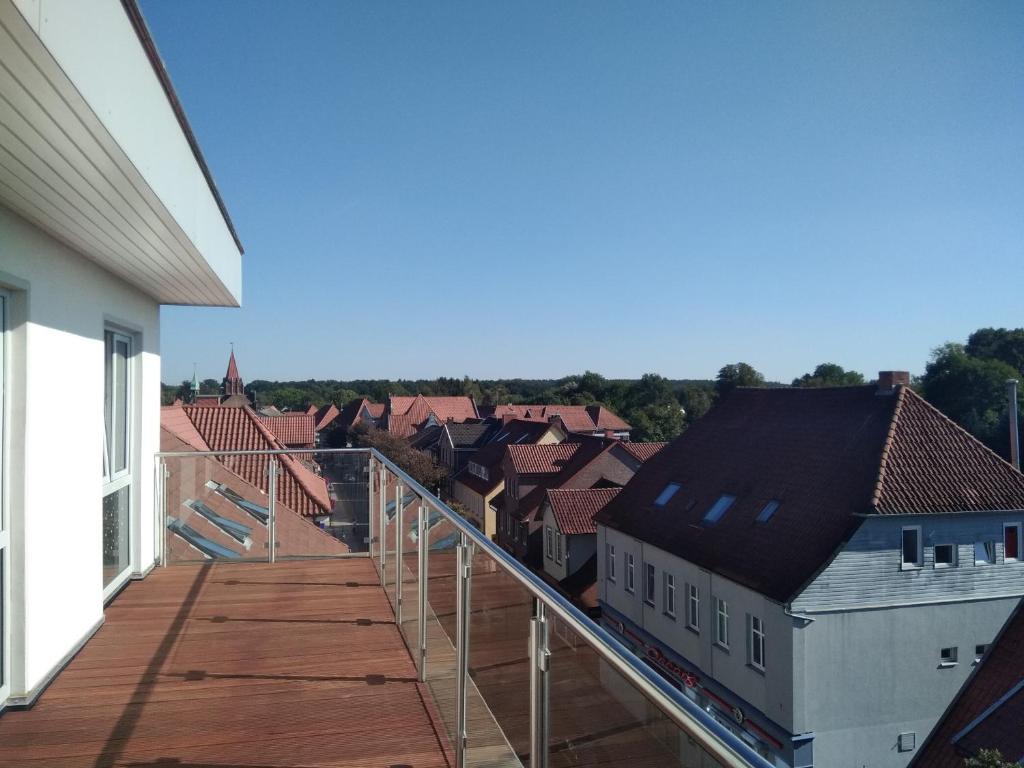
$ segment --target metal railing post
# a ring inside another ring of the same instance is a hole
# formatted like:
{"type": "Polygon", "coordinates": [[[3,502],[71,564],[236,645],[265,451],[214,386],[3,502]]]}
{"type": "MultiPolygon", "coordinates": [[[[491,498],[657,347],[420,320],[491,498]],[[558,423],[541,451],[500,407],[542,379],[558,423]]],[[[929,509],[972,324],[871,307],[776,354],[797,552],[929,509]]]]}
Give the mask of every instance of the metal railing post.
{"type": "Polygon", "coordinates": [[[395,584],[395,609],[396,625],[400,630],[403,622],[402,599],[403,565],[402,559],[403,551],[403,490],[401,482],[396,485],[396,496],[395,571],[396,575],[395,584]]]}
{"type": "Polygon", "coordinates": [[[457,563],[456,586],[457,590],[456,659],[456,699],[455,744],[456,768],[466,768],[467,728],[467,690],[469,646],[470,591],[471,587],[472,547],[464,533],[460,533],[460,542],[457,546],[457,563]]]}
{"type": "Polygon", "coordinates": [[[381,463],[379,479],[379,547],[380,559],[380,576],[382,586],[386,584],[386,577],[385,573],[387,554],[385,531],[386,533],[386,486],[387,470],[383,463],[381,463]]]}
{"type": "Polygon", "coordinates": [[[548,768],[549,696],[549,666],[548,629],[544,603],[534,597],[533,602],[533,616],[530,623],[530,640],[529,645],[530,667],[530,768],[548,768]]]}
{"type": "Polygon", "coordinates": [[[157,485],[156,492],[157,503],[159,507],[156,522],[158,528],[159,560],[161,567],[167,567],[167,514],[166,491],[166,479],[167,473],[165,459],[161,458],[157,459],[156,474],[157,485]]]}
{"type": "Polygon", "coordinates": [[[373,509],[374,489],[374,483],[375,461],[371,454],[368,459],[367,486],[367,490],[368,494],[367,499],[368,506],[367,511],[367,531],[366,542],[371,560],[374,556],[373,542],[374,534],[374,513],[373,509]]]}
{"type": "Polygon", "coordinates": [[[268,464],[268,546],[269,551],[268,558],[268,562],[272,563],[276,562],[276,511],[277,477],[278,466],[276,456],[270,456],[268,464]]]}
{"type": "Polygon", "coordinates": [[[427,544],[427,507],[421,501],[418,512],[418,536],[417,540],[418,556],[418,658],[418,672],[420,682],[426,682],[426,656],[427,652],[426,629],[428,580],[427,582],[428,567],[427,560],[429,548],[427,544]]]}

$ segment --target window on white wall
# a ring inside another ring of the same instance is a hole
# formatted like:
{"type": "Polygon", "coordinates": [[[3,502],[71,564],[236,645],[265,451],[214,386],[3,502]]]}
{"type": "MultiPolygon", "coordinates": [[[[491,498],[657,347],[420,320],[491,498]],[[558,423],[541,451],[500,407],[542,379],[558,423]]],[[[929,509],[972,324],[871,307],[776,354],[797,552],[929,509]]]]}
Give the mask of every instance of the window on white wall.
{"type": "Polygon", "coordinates": [[[934,547],[934,568],[947,568],[956,566],[956,548],[954,544],[936,544],[934,547]]]}
{"type": "Polygon", "coordinates": [[[616,579],[615,556],[615,545],[606,542],[606,574],[608,580],[614,582],[616,579]]]}
{"type": "Polygon", "coordinates": [[[554,537],[552,529],[550,526],[545,526],[545,551],[547,559],[553,559],[554,555],[554,537]]]}
{"type": "Polygon", "coordinates": [[[1020,558],[1021,523],[1011,523],[1009,524],[1004,524],[1003,534],[1004,544],[1004,562],[1017,562],[1020,558]]]}
{"type": "Polygon", "coordinates": [[[699,589],[696,584],[687,584],[687,627],[695,631],[699,632],[700,626],[700,604],[699,589]]]}
{"type": "Polygon", "coordinates": [[[715,636],[714,640],[717,645],[725,649],[729,648],[729,614],[728,603],[720,598],[715,598],[715,636]]]}
{"type": "Polygon", "coordinates": [[[563,560],[563,536],[556,529],[554,533],[555,543],[555,562],[558,564],[562,564],[563,560]]]}
{"type": "Polygon", "coordinates": [[[975,565],[986,565],[995,563],[996,553],[995,541],[982,541],[976,542],[974,546],[975,552],[975,565]]]}
{"type": "Polygon", "coordinates": [[[921,526],[909,526],[902,528],[902,568],[906,569],[911,568],[918,568],[922,566],[921,526]]]}
{"type": "Polygon", "coordinates": [[[626,553],[625,558],[626,562],[625,585],[625,589],[629,592],[633,593],[635,589],[634,578],[634,557],[632,553],[626,553]]]}
{"type": "Polygon", "coordinates": [[[664,613],[675,619],[676,614],[675,599],[675,579],[672,573],[664,571],[664,613]]]}
{"type": "Polygon", "coordinates": [[[764,671],[765,667],[765,630],[762,618],[748,614],[748,661],[749,665],[759,670],[764,671]]]}
{"type": "Polygon", "coordinates": [[[102,507],[102,551],[103,585],[106,588],[123,578],[129,568],[130,501],[132,481],[133,412],[133,341],[130,336],[113,330],[106,330],[104,336],[104,433],[102,507]]]}
{"type": "Polygon", "coordinates": [[[655,606],[656,592],[655,582],[656,574],[655,566],[650,563],[645,563],[644,574],[645,574],[644,593],[645,602],[652,606],[655,606]]]}

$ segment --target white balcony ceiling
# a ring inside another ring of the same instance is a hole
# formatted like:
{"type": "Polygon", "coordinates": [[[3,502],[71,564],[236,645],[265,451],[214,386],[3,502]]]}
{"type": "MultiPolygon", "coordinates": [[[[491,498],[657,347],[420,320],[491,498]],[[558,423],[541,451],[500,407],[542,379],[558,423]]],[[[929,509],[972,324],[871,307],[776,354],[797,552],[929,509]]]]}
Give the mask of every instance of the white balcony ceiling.
{"type": "Polygon", "coordinates": [[[12,209],[110,271],[165,304],[239,306],[241,299],[241,248],[213,187],[184,129],[125,9],[118,0],[0,0],[0,203],[12,209]]]}

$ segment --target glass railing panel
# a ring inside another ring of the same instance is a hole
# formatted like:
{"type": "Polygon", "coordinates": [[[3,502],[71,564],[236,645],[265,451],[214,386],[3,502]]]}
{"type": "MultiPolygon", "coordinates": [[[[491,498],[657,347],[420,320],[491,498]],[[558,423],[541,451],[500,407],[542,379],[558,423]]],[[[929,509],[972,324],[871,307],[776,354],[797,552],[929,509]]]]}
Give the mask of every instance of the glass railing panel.
{"type": "Polygon", "coordinates": [[[549,692],[549,768],[586,765],[675,766],[690,768],[716,768],[720,765],[635,687],[605,661],[574,631],[556,616],[548,616],[548,642],[550,654],[549,692]]]}
{"type": "Polygon", "coordinates": [[[456,573],[457,546],[459,542],[459,534],[453,523],[439,517],[428,530],[426,539],[428,544],[426,626],[426,683],[430,696],[427,706],[432,706],[435,722],[443,723],[447,741],[444,745],[449,754],[455,742],[456,702],[456,608],[457,596],[456,573]]]}
{"type": "Polygon", "coordinates": [[[418,621],[419,516],[422,503],[419,497],[414,495],[413,500],[402,510],[400,536],[397,537],[399,548],[396,552],[395,562],[398,567],[401,584],[402,608],[399,628],[413,657],[414,662],[418,662],[418,650],[419,644],[418,621]]]}
{"type": "MultiPolygon", "coordinates": [[[[246,481],[216,457],[194,456],[164,458],[165,475],[163,484],[164,514],[163,530],[166,561],[168,565],[203,562],[213,560],[229,562],[267,561],[269,557],[268,498],[264,487],[246,481]]],[[[265,468],[268,464],[267,457],[246,457],[254,460],[250,470],[266,482],[265,468]]]]}
{"type": "Polygon", "coordinates": [[[313,458],[327,486],[332,505],[331,515],[322,527],[335,538],[345,543],[350,553],[366,553],[369,547],[369,454],[364,452],[338,453],[314,452],[313,458]]]}
{"type": "Polygon", "coordinates": [[[530,736],[530,701],[528,644],[533,602],[525,587],[499,565],[490,554],[474,547],[470,592],[469,633],[469,680],[467,686],[467,766],[515,766],[528,763],[530,736]]]}

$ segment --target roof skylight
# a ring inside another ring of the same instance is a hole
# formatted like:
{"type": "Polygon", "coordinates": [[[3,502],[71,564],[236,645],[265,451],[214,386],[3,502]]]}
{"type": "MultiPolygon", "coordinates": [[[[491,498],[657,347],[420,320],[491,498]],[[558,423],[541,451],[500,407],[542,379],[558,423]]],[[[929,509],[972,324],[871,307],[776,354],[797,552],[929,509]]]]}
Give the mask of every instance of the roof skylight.
{"type": "Polygon", "coordinates": [[[780,506],[780,502],[776,500],[770,500],[762,509],[755,520],[761,523],[766,522],[769,520],[780,506]]]}
{"type": "Polygon", "coordinates": [[[681,484],[677,482],[669,482],[666,486],[655,500],[654,502],[654,506],[663,507],[671,500],[681,487],[681,484]]]}
{"type": "Polygon", "coordinates": [[[727,494],[723,494],[712,506],[704,516],[703,522],[711,524],[716,523],[732,505],[735,501],[737,497],[727,494]]]}

